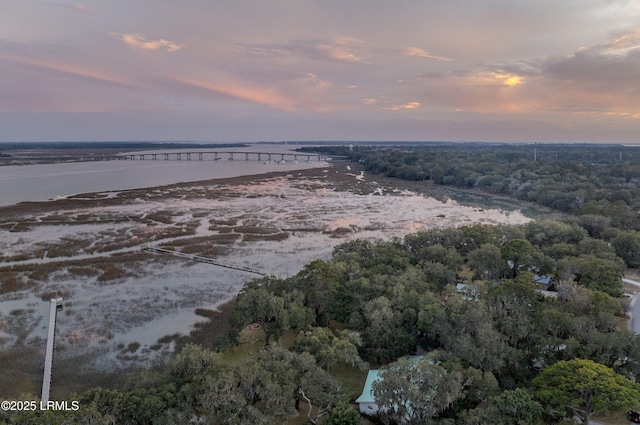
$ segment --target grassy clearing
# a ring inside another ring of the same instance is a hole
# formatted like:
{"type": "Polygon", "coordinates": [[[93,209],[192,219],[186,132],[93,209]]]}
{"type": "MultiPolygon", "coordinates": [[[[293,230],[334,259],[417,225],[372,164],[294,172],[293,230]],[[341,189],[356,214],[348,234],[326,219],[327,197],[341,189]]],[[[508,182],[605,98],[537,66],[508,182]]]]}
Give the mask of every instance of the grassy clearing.
{"type": "Polygon", "coordinates": [[[264,347],[265,332],[261,329],[250,329],[246,328],[241,331],[238,338],[239,344],[228,352],[221,353],[222,360],[227,364],[231,366],[237,366],[241,365],[245,362],[249,355],[256,354],[264,347]]]}
{"type": "Polygon", "coordinates": [[[595,416],[591,419],[604,425],[628,425],[629,423],[626,412],[617,412],[615,413],[609,413],[601,415],[595,416]]]}
{"type": "Polygon", "coordinates": [[[342,363],[336,365],[329,371],[331,374],[338,382],[350,401],[354,401],[362,392],[368,372],[342,363]]]}

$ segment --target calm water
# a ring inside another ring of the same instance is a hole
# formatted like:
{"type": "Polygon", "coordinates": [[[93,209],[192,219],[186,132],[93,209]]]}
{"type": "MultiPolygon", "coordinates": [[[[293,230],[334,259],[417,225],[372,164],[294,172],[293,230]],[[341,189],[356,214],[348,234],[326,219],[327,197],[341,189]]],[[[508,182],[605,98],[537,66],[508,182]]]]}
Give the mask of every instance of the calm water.
{"type": "MultiPolygon", "coordinates": [[[[239,159],[234,161],[199,161],[173,160],[167,161],[160,159],[155,161],[150,160],[140,161],[111,161],[5,166],[0,166],[0,206],[12,205],[23,201],[43,201],[65,196],[83,193],[141,188],[184,182],[259,174],[275,171],[286,171],[303,169],[318,166],[318,162],[306,163],[270,163],[266,164],[261,161],[239,159]]],[[[218,149],[222,152],[230,150],[239,151],[280,153],[291,151],[284,145],[258,145],[247,148],[218,149]]],[[[213,149],[206,149],[207,152],[213,152],[213,149]]],[[[158,153],[171,151],[152,151],[158,153]]],[[[184,153],[190,150],[179,150],[184,153]]]]}

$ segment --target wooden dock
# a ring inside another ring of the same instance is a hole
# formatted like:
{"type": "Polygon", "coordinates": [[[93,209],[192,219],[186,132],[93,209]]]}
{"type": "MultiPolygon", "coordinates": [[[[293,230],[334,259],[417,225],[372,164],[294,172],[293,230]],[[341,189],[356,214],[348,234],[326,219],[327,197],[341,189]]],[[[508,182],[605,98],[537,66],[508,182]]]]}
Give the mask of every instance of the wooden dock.
{"type": "Polygon", "coordinates": [[[167,254],[203,263],[215,265],[221,267],[238,270],[263,276],[268,274],[264,272],[254,268],[233,264],[216,260],[211,258],[188,254],[177,251],[154,247],[146,246],[141,249],[147,252],[167,254]]]}
{"type": "Polygon", "coordinates": [[[50,300],[51,303],[47,342],[45,357],[44,371],[41,397],[41,401],[46,404],[49,400],[53,358],[55,345],[55,334],[57,311],[62,308],[62,298],[56,298],[50,300]]]}

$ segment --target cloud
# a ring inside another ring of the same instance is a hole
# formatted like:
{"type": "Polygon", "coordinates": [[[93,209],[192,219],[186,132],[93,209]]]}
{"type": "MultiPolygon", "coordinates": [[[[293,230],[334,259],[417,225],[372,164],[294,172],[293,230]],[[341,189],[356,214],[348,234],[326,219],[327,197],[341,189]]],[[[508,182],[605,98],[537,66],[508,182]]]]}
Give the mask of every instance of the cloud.
{"type": "Polygon", "coordinates": [[[260,57],[274,57],[299,56],[319,60],[325,60],[337,62],[356,63],[364,63],[364,60],[354,52],[355,45],[362,42],[355,39],[347,37],[340,37],[332,40],[292,40],[285,43],[268,43],[248,45],[244,46],[248,55],[260,57]]]}
{"type": "Polygon", "coordinates": [[[427,51],[420,48],[414,47],[407,47],[403,49],[403,54],[406,56],[415,57],[419,57],[428,59],[432,59],[440,61],[453,61],[453,59],[445,57],[437,56],[433,55],[427,51]]]}
{"type": "Polygon", "coordinates": [[[490,81],[497,82],[508,87],[512,87],[524,84],[525,80],[523,76],[517,75],[518,74],[507,73],[502,70],[497,70],[499,71],[492,72],[487,75],[482,76],[490,81]]]}
{"type": "Polygon", "coordinates": [[[152,40],[146,39],[143,35],[135,33],[130,34],[117,34],[121,39],[124,42],[128,45],[133,48],[151,50],[159,50],[161,49],[170,52],[174,52],[179,50],[185,45],[178,44],[164,39],[152,40]]]}
{"type": "Polygon", "coordinates": [[[640,48],[640,29],[639,29],[632,32],[624,33],[620,35],[603,46],[601,46],[601,49],[609,53],[625,53],[631,50],[640,48]]]}
{"type": "Polygon", "coordinates": [[[92,13],[92,9],[84,5],[80,4],[72,4],[68,5],[63,5],[69,8],[78,12],[87,13],[92,13]]]}
{"type": "Polygon", "coordinates": [[[420,102],[417,102],[413,101],[415,102],[411,102],[404,104],[395,104],[390,106],[384,107],[382,109],[394,111],[409,109],[415,109],[421,106],[420,102]]]}
{"type": "Polygon", "coordinates": [[[303,110],[310,110],[316,112],[326,112],[340,107],[332,100],[332,91],[333,85],[329,82],[321,79],[312,72],[305,75],[283,81],[276,84],[265,85],[254,82],[242,81],[230,76],[206,77],[186,77],[174,76],[165,78],[165,83],[160,84],[165,87],[169,86],[177,93],[192,96],[215,95],[247,101],[267,106],[274,109],[291,112],[303,110]]]}
{"type": "Polygon", "coordinates": [[[0,52],[0,68],[2,73],[12,80],[12,85],[3,94],[11,100],[0,106],[1,111],[14,110],[37,112],[96,112],[121,111],[141,106],[138,94],[151,92],[156,88],[144,79],[138,79],[111,72],[99,67],[77,64],[61,59],[57,60],[33,58],[7,53],[0,52]],[[35,79],[39,84],[32,84],[35,79]]]}
{"type": "Polygon", "coordinates": [[[401,96],[412,96],[428,110],[437,111],[454,110],[485,114],[583,114],[588,113],[629,118],[637,117],[640,112],[640,42],[640,30],[621,34],[603,43],[579,49],[567,55],[556,55],[541,59],[525,61],[515,61],[493,65],[487,64],[467,69],[425,73],[412,78],[405,78],[399,88],[401,96]]]}
{"type": "Polygon", "coordinates": [[[596,111],[612,111],[634,115],[640,111],[640,85],[640,32],[636,31],[618,37],[605,44],[581,49],[570,55],[552,57],[543,62],[540,71],[547,89],[559,91],[556,98],[560,106],[596,111]]]}
{"type": "Polygon", "coordinates": [[[47,60],[31,58],[8,54],[4,54],[0,53],[0,60],[4,60],[10,62],[27,66],[32,68],[50,71],[104,83],[108,83],[125,87],[132,87],[139,88],[143,86],[140,83],[134,80],[122,77],[114,74],[110,74],[103,71],[89,67],[76,66],[68,63],[59,62],[47,60]]]}
{"type": "Polygon", "coordinates": [[[361,58],[349,51],[350,49],[339,46],[327,44],[318,44],[313,47],[320,53],[320,55],[336,61],[353,62],[357,63],[362,62],[361,58]]]}

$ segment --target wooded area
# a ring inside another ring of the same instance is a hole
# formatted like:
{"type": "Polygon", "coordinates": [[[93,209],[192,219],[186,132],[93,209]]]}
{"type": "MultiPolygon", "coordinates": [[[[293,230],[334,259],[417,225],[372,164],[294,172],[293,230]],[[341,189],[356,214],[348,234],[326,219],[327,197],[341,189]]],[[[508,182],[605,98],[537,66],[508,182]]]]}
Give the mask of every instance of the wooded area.
{"type": "Polygon", "coordinates": [[[232,330],[212,347],[188,346],[164,366],[130,377],[119,389],[94,389],[77,396],[83,408],[77,412],[22,413],[4,417],[6,423],[102,423],[108,421],[125,424],[186,423],[195,418],[211,423],[238,424],[269,424],[296,421],[305,404],[308,423],[360,424],[360,415],[348,404],[355,398],[338,384],[344,369],[381,368],[384,379],[373,385],[381,423],[434,424],[528,424],[559,423],[578,414],[588,424],[592,414],[638,407],[640,395],[640,337],[628,329],[621,278],[627,268],[640,268],[640,155],[628,147],[506,147],[461,145],[457,147],[323,148],[323,152],[349,157],[372,173],[484,191],[533,202],[567,214],[562,218],[536,220],[522,226],[477,225],[425,231],[400,239],[372,242],[357,240],[336,246],[330,261],[314,260],[295,276],[286,278],[266,277],[248,282],[238,295],[231,320],[232,330]],[[264,331],[264,349],[231,363],[224,354],[235,351],[239,333],[250,324],[259,324],[264,331]],[[534,276],[550,276],[549,285],[535,284],[534,276]],[[405,355],[423,354],[417,362],[406,360],[405,355]],[[295,335],[289,344],[281,343],[286,335],[295,335]]]}

